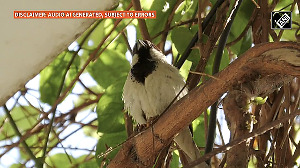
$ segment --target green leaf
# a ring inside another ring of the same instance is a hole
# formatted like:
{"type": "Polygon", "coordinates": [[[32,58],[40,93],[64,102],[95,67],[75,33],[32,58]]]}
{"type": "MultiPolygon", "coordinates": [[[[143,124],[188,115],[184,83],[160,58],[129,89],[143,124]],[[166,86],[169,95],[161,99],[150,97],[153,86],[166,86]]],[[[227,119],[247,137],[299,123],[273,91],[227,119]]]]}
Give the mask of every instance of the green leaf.
{"type": "MultiPolygon", "coordinates": [[[[124,38],[118,37],[120,38],[116,38],[113,43],[111,43],[108,47],[108,49],[112,50],[117,51],[123,55],[124,56],[128,49],[126,43],[128,42],[124,40],[126,39],[124,38]]],[[[114,34],[118,35],[118,32],[121,32],[123,28],[128,24],[126,23],[130,21],[129,19],[127,20],[125,19],[124,21],[120,22],[118,27],[117,27],[115,32],[114,30],[114,34]]]]}
{"type": "MultiPolygon", "coordinates": [[[[82,128],[83,130],[84,135],[90,137],[97,138],[98,136],[97,132],[95,132],[95,129],[91,127],[84,127],[82,128]]],[[[98,125],[96,120],[95,122],[92,122],[96,124],[92,124],[92,125],[97,126],[98,125]]],[[[92,109],[94,109],[93,107],[92,109]]]]}
{"type": "Polygon", "coordinates": [[[194,34],[193,33],[192,31],[186,28],[182,27],[176,27],[178,28],[174,28],[171,35],[172,42],[173,42],[178,52],[181,54],[183,53],[188,45],[188,42],[192,39],[194,34]]]}
{"type": "MultiPolygon", "coordinates": [[[[126,74],[117,79],[119,80],[107,88],[105,94],[101,98],[98,103],[97,107],[98,123],[98,131],[103,133],[98,141],[96,154],[98,155],[105,152],[107,149],[107,147],[114,147],[124,141],[127,137],[124,125],[123,110],[123,101],[121,100],[123,87],[127,76],[126,74]]],[[[119,149],[115,149],[105,157],[106,161],[113,158],[119,149]]],[[[104,158],[97,158],[97,163],[100,164],[104,158]]]]}
{"type": "Polygon", "coordinates": [[[182,2],[176,10],[175,13],[174,17],[171,23],[171,26],[175,25],[176,23],[181,22],[188,20],[189,20],[194,17],[195,13],[196,11],[197,13],[198,1],[190,0],[186,0],[182,2]]]}
{"type": "Polygon", "coordinates": [[[228,66],[230,62],[228,50],[226,49],[224,49],[223,54],[221,60],[221,62],[219,70],[220,71],[227,67],[228,66]]]}
{"type": "Polygon", "coordinates": [[[217,0],[210,0],[210,2],[214,5],[215,4],[217,0]]]}
{"type": "Polygon", "coordinates": [[[96,154],[96,159],[99,166],[105,157],[105,162],[109,162],[107,161],[113,159],[115,155],[116,155],[120,148],[121,147],[117,145],[119,145],[126,140],[127,136],[126,131],[121,131],[123,132],[110,133],[106,133],[101,135],[97,145],[96,154]],[[112,149],[113,150],[106,155],[101,157],[99,157],[103,154],[105,154],[105,153],[110,146],[112,149]]]}
{"type": "MultiPolygon", "coordinates": [[[[41,101],[45,103],[47,103],[51,105],[55,102],[59,93],[59,89],[62,82],[65,78],[64,73],[68,70],[67,67],[73,56],[74,52],[68,52],[64,51],[59,55],[58,56],[51,64],[41,71],[40,76],[40,86],[39,90],[41,95],[41,101]]],[[[74,78],[78,72],[79,68],[78,67],[80,63],[80,61],[78,57],[77,57],[74,62],[69,71],[66,75],[66,81],[64,85],[62,92],[67,85],[66,84],[71,82],[74,78]]]]}
{"type": "MultiPolygon", "coordinates": [[[[171,36],[172,42],[173,42],[176,49],[179,53],[181,55],[183,54],[186,48],[193,37],[196,31],[196,29],[189,29],[182,27],[177,27],[179,28],[174,28],[171,33],[172,33],[171,36]]],[[[187,59],[193,63],[191,69],[192,71],[198,63],[200,59],[199,53],[198,50],[192,50],[192,51],[187,59]]]]}
{"type": "Polygon", "coordinates": [[[194,140],[197,145],[197,146],[201,146],[202,147],[206,145],[205,143],[206,141],[205,135],[204,120],[204,115],[199,116],[197,119],[194,120],[192,124],[194,129],[194,140]]]}
{"type": "Polygon", "coordinates": [[[261,105],[265,103],[268,97],[263,98],[261,97],[255,97],[254,99],[254,103],[261,105]]]}
{"type": "MultiPolygon", "coordinates": [[[[31,136],[26,139],[26,144],[30,147],[32,152],[34,153],[37,158],[42,156],[42,150],[41,150],[45,144],[44,138],[45,140],[45,133],[44,135],[45,130],[43,128],[39,133],[31,135],[31,136]]],[[[22,160],[26,160],[31,159],[27,152],[23,149],[20,150],[20,155],[22,160]]],[[[56,141],[57,143],[57,140],[53,140],[56,141]]],[[[43,162],[42,159],[41,161],[43,162]]]]}
{"type": "MultiPolygon", "coordinates": [[[[212,71],[215,57],[216,54],[216,50],[218,49],[214,49],[211,56],[210,56],[206,66],[205,69],[205,73],[208,74],[212,75],[212,71]]],[[[219,70],[220,71],[227,67],[229,64],[230,63],[228,51],[227,49],[224,49],[223,56],[222,54],[221,62],[219,70]]]]}
{"type": "Polygon", "coordinates": [[[97,160],[93,160],[91,161],[85,162],[79,165],[79,168],[93,168],[98,167],[98,165],[96,161],[97,160]]]}
{"type": "Polygon", "coordinates": [[[50,156],[45,159],[45,161],[48,165],[52,167],[67,168],[71,167],[73,165],[72,163],[75,163],[75,159],[71,156],[69,154],[69,159],[68,157],[66,154],[62,153],[57,153],[57,154],[50,156]],[[71,161],[71,162],[69,160],[70,157],[71,161]]]}
{"type": "Polygon", "coordinates": [[[9,167],[12,168],[17,168],[24,167],[24,165],[22,164],[13,164],[9,167]]]}
{"type": "MultiPolygon", "coordinates": [[[[98,21],[102,23],[99,23],[94,29],[89,36],[87,40],[83,43],[82,48],[89,50],[93,50],[97,48],[98,44],[102,41],[105,35],[104,32],[105,29],[104,24],[104,20],[100,20],[98,21]]],[[[79,43],[85,38],[87,34],[82,34],[84,35],[81,35],[80,39],[77,40],[79,43]]],[[[88,30],[84,32],[86,33],[90,31],[88,30]]],[[[94,28],[92,27],[97,25],[94,25],[89,28],[94,28]]]]}
{"type": "Polygon", "coordinates": [[[244,53],[245,52],[251,47],[252,43],[252,34],[251,29],[249,29],[243,38],[241,43],[241,47],[239,51],[238,56],[244,53]]]}
{"type": "Polygon", "coordinates": [[[174,151],[172,154],[172,158],[170,166],[170,168],[178,168],[179,166],[179,156],[177,152],[178,151],[174,151]]]}
{"type": "Polygon", "coordinates": [[[204,71],[206,75],[207,74],[212,75],[213,64],[214,60],[215,53],[216,53],[214,49],[213,52],[211,56],[209,58],[204,71]]]}
{"type": "MultiPolygon", "coordinates": [[[[119,5],[116,10],[118,11],[122,10],[126,10],[126,9],[131,3],[131,1],[125,0],[120,0],[119,3],[119,4],[123,4],[121,5],[119,5]]],[[[142,6],[142,1],[141,4],[142,6]]]]}
{"type": "Polygon", "coordinates": [[[180,69],[180,73],[184,78],[186,80],[189,74],[192,64],[192,62],[188,60],[186,60],[180,69]]]}
{"type": "Polygon", "coordinates": [[[90,27],[77,38],[76,41],[79,44],[81,44],[88,34],[89,32],[90,34],[88,38],[87,38],[88,40],[87,40],[83,43],[82,48],[88,49],[89,50],[95,48],[94,45],[91,46],[88,45],[88,42],[89,39],[94,41],[95,42],[94,44],[98,41],[98,42],[103,39],[104,35],[105,35],[103,29],[104,31],[104,26],[103,28],[104,22],[106,20],[99,20],[95,22],[90,26],[90,27]],[[94,30],[90,33],[91,29],[95,29],[94,30]],[[96,26],[98,27],[95,27],[96,26]]]}
{"type": "Polygon", "coordinates": [[[123,112],[123,108],[124,104],[122,100],[122,92],[123,88],[127,75],[124,75],[119,78],[117,82],[108,87],[105,93],[100,99],[97,106],[98,124],[98,131],[103,133],[107,133],[118,132],[125,130],[124,123],[123,112]]]}
{"type": "Polygon", "coordinates": [[[76,157],[76,162],[74,162],[78,165],[79,163],[79,168],[93,168],[98,167],[98,165],[95,158],[96,158],[96,156],[90,155],[83,155],[81,156],[77,158],[76,157]],[[89,158],[92,158],[90,161],[89,158]],[[87,160],[89,161],[86,161],[87,160]]]}
{"type": "MultiPolygon", "coordinates": [[[[39,111],[29,106],[25,106],[21,107],[15,107],[10,113],[13,119],[17,126],[19,131],[22,133],[27,130],[33,127],[36,123],[38,118],[39,112],[39,111]]],[[[2,126],[1,129],[0,140],[3,140],[8,138],[6,137],[11,137],[11,138],[16,136],[16,134],[12,127],[8,121],[5,116],[1,116],[0,121],[0,123],[7,122],[7,123],[2,126]],[[5,119],[7,120],[5,121],[4,121],[5,119]]]]}
{"type": "MultiPolygon", "coordinates": [[[[26,144],[30,147],[32,147],[31,150],[37,157],[40,156],[42,156],[42,153],[40,149],[44,146],[44,141],[40,141],[45,137],[45,135],[42,131],[45,131],[43,130],[40,132],[37,134],[32,135],[26,139],[26,144]]],[[[21,157],[25,159],[30,159],[27,152],[22,150],[21,151],[21,157]]]]}
{"type": "Polygon", "coordinates": [[[106,51],[102,53],[97,61],[88,66],[87,70],[90,74],[97,82],[101,87],[106,88],[117,81],[119,81],[120,77],[121,77],[127,74],[130,68],[130,63],[126,60],[125,55],[120,52],[113,50],[106,50],[106,51]]]}
{"type": "MultiPolygon", "coordinates": [[[[237,14],[233,22],[229,35],[227,42],[230,42],[236,39],[243,31],[248,23],[254,9],[255,5],[250,1],[243,1],[237,14]]],[[[231,46],[230,47],[234,54],[239,55],[239,53],[243,53],[245,51],[241,51],[242,45],[242,40],[240,40],[240,41],[231,46]]],[[[250,32],[248,33],[253,33],[251,32],[250,32]]],[[[232,3],[234,3],[233,1],[232,3]]]]}
{"type": "Polygon", "coordinates": [[[66,77],[63,89],[64,91],[66,87],[68,87],[75,78],[80,70],[79,65],[80,67],[80,59],[77,55],[74,60],[72,65],[71,65],[69,70],[68,71],[66,75],[66,77]]]}
{"type": "MultiPolygon", "coordinates": [[[[153,36],[162,31],[165,27],[168,17],[171,13],[177,1],[171,0],[164,1],[158,0],[153,0],[153,2],[149,1],[149,2],[144,1],[140,4],[145,4],[142,6],[144,10],[147,10],[156,11],[156,15],[157,15],[156,19],[146,19],[146,23],[149,33],[149,34],[153,36]],[[149,7],[151,3],[151,7],[149,9],[149,7]],[[163,17],[160,16],[165,16],[163,17]],[[146,4],[147,2],[147,6],[146,4]]],[[[158,42],[160,38],[156,38],[154,41],[154,43],[158,42]]],[[[138,30],[139,32],[139,29],[138,30]]]]}

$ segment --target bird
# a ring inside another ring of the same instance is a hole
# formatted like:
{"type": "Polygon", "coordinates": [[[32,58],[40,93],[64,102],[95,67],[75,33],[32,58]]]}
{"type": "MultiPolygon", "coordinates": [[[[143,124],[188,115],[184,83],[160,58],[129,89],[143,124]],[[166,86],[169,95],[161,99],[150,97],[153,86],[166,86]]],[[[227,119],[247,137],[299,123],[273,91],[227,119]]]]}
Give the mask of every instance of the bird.
{"type": "MultiPolygon", "coordinates": [[[[189,90],[185,86],[184,78],[180,75],[179,70],[175,67],[167,62],[166,57],[158,47],[148,40],[137,40],[132,52],[133,57],[132,58],[131,68],[129,72],[123,88],[123,95],[124,107],[138,124],[147,124],[152,119],[161,115],[172,102],[178,100],[187,94],[189,90]]],[[[187,156],[189,161],[193,161],[200,158],[200,152],[193,140],[191,131],[190,131],[189,127],[185,127],[180,133],[175,136],[174,141],[187,156]]],[[[199,166],[194,168],[201,168],[206,166],[199,166]]]]}

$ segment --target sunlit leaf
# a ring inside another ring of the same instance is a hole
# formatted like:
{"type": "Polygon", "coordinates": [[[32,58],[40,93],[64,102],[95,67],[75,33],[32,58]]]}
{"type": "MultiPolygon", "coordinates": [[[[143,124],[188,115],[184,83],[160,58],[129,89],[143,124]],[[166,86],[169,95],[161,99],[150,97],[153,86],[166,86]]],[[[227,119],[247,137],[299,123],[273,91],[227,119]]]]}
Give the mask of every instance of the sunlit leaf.
{"type": "Polygon", "coordinates": [[[13,164],[8,168],[19,168],[25,166],[22,164],[13,164]]]}
{"type": "Polygon", "coordinates": [[[198,1],[190,0],[185,0],[180,4],[175,13],[173,21],[171,25],[176,25],[174,24],[182,22],[188,20],[189,20],[194,16],[195,18],[195,15],[197,12],[198,1]]]}
{"type": "Polygon", "coordinates": [[[178,153],[174,151],[172,154],[172,158],[170,166],[170,168],[178,168],[179,166],[179,157],[178,153]]]}
{"type": "Polygon", "coordinates": [[[65,78],[66,82],[64,83],[64,87],[62,91],[63,91],[66,86],[72,81],[78,72],[79,68],[78,67],[80,63],[80,62],[77,57],[70,68],[69,72],[66,75],[66,79],[64,75],[68,69],[68,64],[71,62],[74,52],[69,52],[63,51],[51,64],[41,71],[40,76],[40,88],[39,88],[41,95],[41,101],[42,101],[51,105],[54,103],[60,93],[59,94],[59,89],[65,78]]]}
{"type": "MultiPolygon", "coordinates": [[[[82,48],[90,50],[92,50],[96,49],[98,45],[103,39],[105,35],[104,30],[105,30],[104,27],[104,23],[103,19],[102,22],[100,19],[100,23],[97,26],[95,25],[96,26],[94,30],[92,31],[87,40],[85,40],[84,45],[83,43],[82,48]]],[[[80,43],[80,41],[82,39],[78,39],[80,40],[76,40],[80,43]]],[[[86,37],[84,36],[83,36],[81,37],[86,37]]],[[[93,28],[92,26],[91,28],[93,28]]],[[[88,32],[87,30],[86,32],[88,32]]]]}
{"type": "Polygon", "coordinates": [[[101,98],[97,106],[98,124],[98,131],[103,133],[107,133],[118,132],[125,130],[124,124],[123,111],[123,107],[124,105],[122,99],[122,91],[127,75],[124,75],[119,78],[117,82],[108,87],[105,93],[101,98]]]}
{"type": "Polygon", "coordinates": [[[251,46],[252,44],[252,35],[251,30],[250,28],[243,38],[241,43],[241,47],[239,52],[238,55],[240,55],[247,51],[251,46]]]}
{"type": "MultiPolygon", "coordinates": [[[[156,11],[156,15],[158,16],[160,16],[155,19],[150,19],[146,20],[146,23],[149,33],[153,36],[162,31],[165,27],[168,17],[172,11],[177,1],[169,0],[165,1],[157,0],[153,0],[153,2],[150,8],[148,7],[150,6],[145,6],[145,8],[152,11],[156,11]],[[160,17],[163,16],[165,17],[160,17]]],[[[159,38],[158,38],[154,40],[154,43],[158,42],[159,38]]]]}
{"type": "Polygon", "coordinates": [[[120,145],[123,141],[124,142],[127,137],[126,131],[122,131],[120,132],[110,133],[106,133],[100,136],[97,146],[96,153],[96,158],[98,165],[100,165],[104,158],[106,163],[107,162],[113,158],[115,158],[114,157],[120,148],[119,144],[120,145]],[[111,152],[107,153],[106,152],[111,146],[111,152]]]}
{"type": "Polygon", "coordinates": [[[79,165],[79,168],[93,168],[98,167],[98,165],[96,161],[97,160],[93,160],[91,161],[85,162],[79,165]]]}
{"type": "MultiPolygon", "coordinates": [[[[189,30],[183,27],[178,27],[173,30],[171,36],[172,41],[174,44],[176,48],[176,49],[179,53],[181,55],[183,54],[186,48],[196,32],[196,30],[194,29],[189,30]]],[[[193,63],[191,69],[193,70],[198,63],[200,58],[198,50],[192,50],[192,51],[187,59],[193,63]]]]}
{"type": "Polygon", "coordinates": [[[98,165],[96,161],[95,156],[91,155],[93,156],[89,155],[83,155],[77,158],[76,159],[76,163],[79,164],[79,168],[93,168],[98,166],[98,165]],[[88,158],[92,158],[90,157],[94,158],[88,161],[87,160],[88,158]]]}
{"type": "Polygon", "coordinates": [[[73,165],[72,163],[76,161],[75,160],[72,156],[69,155],[68,157],[66,154],[62,153],[58,153],[54,155],[52,155],[50,156],[45,159],[45,161],[49,166],[53,167],[68,168],[72,166],[73,165]],[[70,163],[69,157],[71,160],[71,161],[70,163]]]}
{"type": "Polygon", "coordinates": [[[112,84],[113,84],[118,81],[119,81],[119,78],[127,74],[130,68],[130,63],[126,60],[125,55],[117,51],[111,50],[106,50],[106,51],[102,53],[97,61],[93,63],[88,67],[88,71],[91,75],[98,83],[98,84],[104,88],[106,88],[112,84]]]}
{"type": "MultiPolygon", "coordinates": [[[[24,106],[22,107],[15,107],[10,113],[12,117],[18,128],[18,129],[21,133],[33,127],[36,123],[38,118],[39,112],[39,111],[29,106],[24,106]]],[[[3,140],[7,138],[5,137],[9,137],[11,138],[16,136],[16,134],[13,128],[10,124],[9,120],[7,119],[4,121],[3,120],[7,117],[5,116],[1,116],[0,120],[1,124],[3,122],[7,122],[1,128],[0,140],[3,140]]]]}
{"type": "Polygon", "coordinates": [[[193,121],[194,135],[193,133],[194,139],[194,140],[197,145],[202,147],[206,145],[205,142],[205,134],[204,121],[204,117],[202,114],[201,116],[197,118],[197,119],[193,121]]]}

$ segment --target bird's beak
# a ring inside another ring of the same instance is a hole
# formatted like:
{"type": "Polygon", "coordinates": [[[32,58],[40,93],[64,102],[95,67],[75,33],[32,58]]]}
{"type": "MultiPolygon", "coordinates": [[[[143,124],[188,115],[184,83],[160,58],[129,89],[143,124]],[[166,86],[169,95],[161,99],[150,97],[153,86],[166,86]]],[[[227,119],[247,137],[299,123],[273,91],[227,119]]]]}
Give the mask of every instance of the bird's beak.
{"type": "Polygon", "coordinates": [[[141,48],[146,46],[146,44],[144,40],[137,40],[137,41],[133,49],[133,54],[137,54],[137,53],[140,49],[141,48]]]}
{"type": "Polygon", "coordinates": [[[138,51],[141,47],[146,47],[146,42],[143,40],[137,40],[137,47],[138,51]]]}

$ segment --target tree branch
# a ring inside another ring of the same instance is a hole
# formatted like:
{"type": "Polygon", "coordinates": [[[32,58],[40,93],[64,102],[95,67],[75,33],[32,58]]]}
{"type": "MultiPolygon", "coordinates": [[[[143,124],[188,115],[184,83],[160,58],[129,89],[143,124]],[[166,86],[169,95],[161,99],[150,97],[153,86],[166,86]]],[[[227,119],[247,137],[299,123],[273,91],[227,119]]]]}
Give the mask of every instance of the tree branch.
{"type": "MultiPolygon", "coordinates": [[[[138,19],[138,25],[142,36],[144,40],[150,40],[151,38],[147,28],[146,23],[144,19],[138,19]]],[[[135,10],[138,11],[142,11],[141,4],[140,5],[140,0],[132,0],[132,4],[135,10]]]]}
{"type": "Polygon", "coordinates": [[[206,154],[200,158],[196,161],[187,166],[183,168],[191,168],[199,163],[200,163],[209,158],[219,153],[221,153],[227,151],[233,147],[244,142],[248,139],[265,133],[265,132],[270,130],[277,126],[281,125],[280,124],[285,122],[294,118],[298,115],[300,115],[300,110],[297,110],[296,112],[285,116],[277,120],[267,124],[256,130],[248,134],[247,135],[234,140],[231,142],[219,148],[218,148],[207,154],[206,154]]]}
{"type": "MultiPolygon", "coordinates": [[[[229,9],[230,1],[226,0],[221,5],[218,9],[216,13],[216,18],[211,29],[210,33],[209,38],[206,43],[202,48],[200,60],[195,70],[197,72],[204,72],[204,70],[206,66],[213,49],[217,42],[223,31],[225,26],[226,14],[229,9]]],[[[201,75],[189,74],[187,79],[188,87],[190,90],[197,86],[202,76],[201,75]]]]}
{"type": "Polygon", "coordinates": [[[257,75],[266,75],[275,73],[296,76],[300,76],[300,47],[299,43],[291,42],[276,42],[272,43],[266,43],[253,47],[246,52],[222,71],[215,76],[220,80],[209,79],[200,86],[194,89],[187,95],[173,105],[150,127],[131,138],[123,144],[121,149],[107,167],[150,167],[152,166],[158,153],[171,141],[174,136],[195,119],[208,107],[211,105],[220,97],[233,86],[240,82],[248,81],[250,76],[257,75]]]}
{"type": "MultiPolygon", "coordinates": [[[[39,159],[35,157],[35,156],[28,145],[25,141],[23,141],[21,142],[24,147],[25,150],[31,159],[34,160],[35,164],[38,168],[42,168],[43,166],[43,162],[39,159]]],[[[3,105],[4,109],[4,110],[6,114],[9,119],[9,121],[13,129],[17,135],[21,140],[22,136],[22,135],[19,130],[14,120],[13,119],[13,118],[10,113],[10,112],[6,106],[5,104],[4,106],[3,105]]]]}
{"type": "MultiPolygon", "coordinates": [[[[188,45],[186,49],[178,61],[178,62],[175,63],[175,66],[179,69],[180,69],[184,62],[188,57],[192,50],[192,47],[194,47],[198,40],[198,33],[200,32],[197,32],[193,37],[189,44],[188,45]]],[[[217,10],[221,4],[225,1],[223,0],[218,0],[212,8],[208,15],[205,18],[202,23],[202,30],[205,30],[208,24],[212,19],[217,10]]]]}
{"type": "MultiPolygon", "coordinates": [[[[235,17],[242,2],[242,0],[236,0],[236,1],[233,8],[232,9],[230,15],[227,20],[227,24],[220,38],[217,50],[214,61],[213,68],[213,74],[215,74],[219,72],[219,70],[223,53],[228,36],[235,17]]],[[[212,152],[215,139],[216,126],[217,116],[217,111],[218,101],[216,101],[211,107],[211,111],[209,121],[209,126],[207,139],[205,149],[205,153],[207,153],[212,152]]],[[[209,164],[210,163],[210,159],[206,162],[209,164]]]]}

